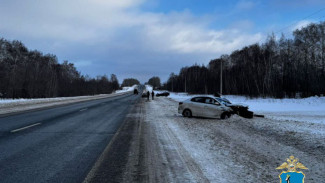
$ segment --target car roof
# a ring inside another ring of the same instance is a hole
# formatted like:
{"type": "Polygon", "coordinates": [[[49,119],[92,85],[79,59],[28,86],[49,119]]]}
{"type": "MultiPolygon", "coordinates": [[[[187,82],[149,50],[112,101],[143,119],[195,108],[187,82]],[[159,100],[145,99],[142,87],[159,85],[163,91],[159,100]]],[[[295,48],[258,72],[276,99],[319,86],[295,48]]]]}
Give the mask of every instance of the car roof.
{"type": "Polygon", "coordinates": [[[215,98],[217,98],[211,95],[197,95],[199,96],[195,96],[191,97],[191,99],[199,97],[204,97],[215,98]]]}

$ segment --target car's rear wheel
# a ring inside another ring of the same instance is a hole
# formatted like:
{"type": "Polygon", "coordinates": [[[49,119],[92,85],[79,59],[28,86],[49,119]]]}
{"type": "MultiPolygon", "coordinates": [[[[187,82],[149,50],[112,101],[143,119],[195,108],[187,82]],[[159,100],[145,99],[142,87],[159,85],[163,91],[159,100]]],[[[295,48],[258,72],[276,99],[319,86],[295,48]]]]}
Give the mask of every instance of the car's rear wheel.
{"type": "Polygon", "coordinates": [[[227,119],[231,117],[231,114],[229,112],[226,112],[222,113],[220,118],[223,119],[227,119]]]}
{"type": "Polygon", "coordinates": [[[189,109],[185,109],[182,114],[184,117],[190,117],[188,118],[192,117],[192,113],[189,109]]]}

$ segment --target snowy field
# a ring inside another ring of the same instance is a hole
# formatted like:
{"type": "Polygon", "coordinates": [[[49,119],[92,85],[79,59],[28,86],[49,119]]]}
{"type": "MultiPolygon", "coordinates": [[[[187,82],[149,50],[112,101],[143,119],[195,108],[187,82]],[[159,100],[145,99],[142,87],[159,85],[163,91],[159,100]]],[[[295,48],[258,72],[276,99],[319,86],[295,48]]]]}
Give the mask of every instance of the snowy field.
{"type": "MultiPolygon", "coordinates": [[[[251,110],[258,114],[263,114],[266,118],[282,120],[288,120],[304,122],[325,124],[325,97],[312,97],[300,99],[283,99],[261,98],[249,98],[241,96],[229,95],[224,95],[223,97],[227,98],[233,103],[240,103],[248,105],[251,110]]],[[[170,98],[177,101],[182,101],[190,98],[194,96],[200,96],[198,95],[189,95],[186,93],[170,93],[169,99],[170,98]]]]}

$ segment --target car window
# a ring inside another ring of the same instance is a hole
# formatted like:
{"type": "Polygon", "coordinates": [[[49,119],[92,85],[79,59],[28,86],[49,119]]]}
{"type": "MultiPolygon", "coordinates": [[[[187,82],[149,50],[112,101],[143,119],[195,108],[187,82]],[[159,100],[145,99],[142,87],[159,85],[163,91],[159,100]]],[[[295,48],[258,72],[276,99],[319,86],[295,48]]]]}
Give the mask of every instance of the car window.
{"type": "Polygon", "coordinates": [[[205,101],[205,103],[210,104],[214,104],[215,102],[216,101],[210,98],[206,98],[205,101]]]}
{"type": "Polygon", "coordinates": [[[224,105],[231,104],[227,99],[225,100],[221,98],[215,98],[218,102],[224,104],[224,105]]]}
{"type": "Polygon", "coordinates": [[[231,104],[230,101],[224,98],[220,98],[223,102],[227,104],[231,104]]]}
{"type": "Polygon", "coordinates": [[[231,102],[227,99],[223,98],[223,102],[224,101],[229,104],[231,104],[231,102]]]}
{"type": "Polygon", "coordinates": [[[193,102],[205,103],[205,102],[204,98],[200,97],[196,97],[190,100],[193,102]]]}

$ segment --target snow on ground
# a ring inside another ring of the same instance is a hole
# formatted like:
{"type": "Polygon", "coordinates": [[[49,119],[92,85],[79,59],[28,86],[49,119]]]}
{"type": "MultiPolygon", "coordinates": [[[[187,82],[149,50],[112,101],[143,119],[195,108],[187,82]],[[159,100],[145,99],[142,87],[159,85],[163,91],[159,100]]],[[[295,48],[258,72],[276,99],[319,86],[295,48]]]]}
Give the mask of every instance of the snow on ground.
{"type": "MultiPolygon", "coordinates": [[[[95,97],[93,96],[79,96],[75,97],[64,97],[46,98],[42,98],[26,99],[22,98],[18,99],[0,99],[0,107],[2,107],[10,105],[17,105],[30,104],[37,103],[50,102],[54,102],[70,100],[78,99],[82,99],[90,97],[95,97]]],[[[101,95],[96,95],[99,96],[101,95]]],[[[102,96],[104,96],[103,94],[102,96]]]]}
{"type": "Polygon", "coordinates": [[[234,103],[244,103],[250,106],[250,108],[253,112],[264,114],[271,118],[282,120],[290,120],[315,123],[320,123],[325,124],[325,97],[313,97],[298,99],[287,99],[257,98],[251,99],[249,98],[230,95],[231,96],[224,96],[234,103]]]}
{"type": "Polygon", "coordinates": [[[144,92],[150,91],[149,92],[151,93],[153,91],[153,87],[150,85],[145,85],[145,89],[144,92]]]}
{"type": "MultiPolygon", "coordinates": [[[[211,182],[221,183],[226,182],[279,182],[278,176],[282,171],[274,169],[282,164],[291,155],[297,157],[310,170],[303,170],[306,175],[306,182],[323,182],[324,178],[324,147],[325,124],[314,124],[292,121],[285,121],[263,118],[246,119],[238,116],[234,116],[226,120],[197,118],[187,118],[183,117],[177,113],[178,103],[170,99],[164,97],[160,97],[156,99],[145,103],[146,121],[146,125],[152,128],[158,136],[158,142],[151,142],[167,150],[163,151],[158,151],[168,155],[169,151],[178,153],[181,157],[176,160],[169,158],[167,164],[163,167],[165,171],[169,171],[169,166],[177,164],[174,169],[181,167],[183,170],[189,169],[193,176],[198,175],[197,169],[190,168],[197,164],[206,178],[211,182]],[[174,163],[181,160],[185,163],[174,163]],[[187,164],[193,160],[195,163],[187,164]],[[188,152],[189,156],[185,156],[188,152]]],[[[147,153],[148,155],[157,156],[155,153],[147,153]]],[[[205,182],[195,180],[191,182],[205,182]]],[[[181,175],[179,172],[176,177],[181,175]]],[[[169,182],[178,182],[174,180],[169,182]]]]}
{"type": "MultiPolygon", "coordinates": [[[[289,120],[305,122],[314,123],[320,123],[325,124],[325,97],[316,97],[318,96],[313,97],[298,99],[284,99],[262,98],[248,98],[243,96],[227,95],[222,96],[228,99],[233,103],[240,103],[248,105],[250,110],[255,111],[253,112],[260,114],[264,114],[268,118],[276,119],[281,120],[289,120]]],[[[182,101],[190,98],[194,96],[200,96],[198,95],[190,95],[186,93],[170,93],[169,99],[170,98],[177,101],[182,101]]]]}
{"type": "Polygon", "coordinates": [[[179,102],[182,101],[186,100],[196,95],[190,95],[186,93],[178,93],[170,92],[170,95],[168,97],[174,100],[179,102]]]}
{"type": "Polygon", "coordinates": [[[0,99],[0,115],[12,113],[17,112],[22,112],[22,111],[38,109],[47,107],[51,107],[65,104],[69,104],[73,103],[86,101],[91,100],[99,99],[116,96],[122,95],[132,91],[124,90],[121,92],[109,94],[102,94],[90,96],[86,96],[66,97],[46,98],[26,99],[0,99]]]}

